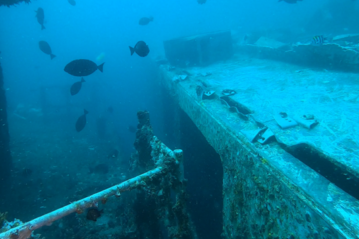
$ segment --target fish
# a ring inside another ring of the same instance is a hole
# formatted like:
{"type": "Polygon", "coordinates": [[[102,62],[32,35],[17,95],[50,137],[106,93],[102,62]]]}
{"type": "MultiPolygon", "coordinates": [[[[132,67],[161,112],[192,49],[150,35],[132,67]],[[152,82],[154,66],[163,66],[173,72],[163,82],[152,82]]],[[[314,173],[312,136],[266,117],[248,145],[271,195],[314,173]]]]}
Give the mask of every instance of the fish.
{"type": "Polygon", "coordinates": [[[38,22],[41,26],[41,30],[45,29],[44,22],[44,11],[40,6],[36,12],[35,10],[36,14],[36,17],[38,22]]]}
{"type": "Polygon", "coordinates": [[[89,112],[85,109],[84,110],[84,114],[79,117],[76,123],[75,127],[77,132],[79,132],[83,130],[86,124],[86,116],[89,112]]]}
{"type": "Polygon", "coordinates": [[[89,170],[92,175],[92,173],[103,174],[107,174],[109,170],[109,168],[107,164],[101,163],[103,164],[99,164],[94,167],[90,167],[89,170]]]}
{"type": "Polygon", "coordinates": [[[134,133],[136,133],[137,129],[137,128],[131,125],[129,126],[128,127],[129,132],[134,133]]]}
{"type": "Polygon", "coordinates": [[[200,4],[202,4],[206,3],[206,0],[198,0],[196,1],[200,4]]]}
{"type": "Polygon", "coordinates": [[[112,114],[113,112],[113,107],[108,107],[107,111],[108,109],[108,112],[112,114]]]}
{"type": "Polygon", "coordinates": [[[52,52],[50,45],[45,41],[39,41],[39,47],[42,52],[48,55],[50,55],[51,60],[56,57],[52,52]]]}
{"type": "Polygon", "coordinates": [[[33,171],[33,170],[28,168],[24,168],[21,173],[23,177],[26,177],[31,176],[31,175],[33,171]]]}
{"type": "Polygon", "coordinates": [[[148,46],[144,41],[140,41],[136,43],[135,47],[133,47],[129,46],[131,52],[131,56],[136,52],[140,57],[144,57],[147,56],[150,51],[148,46]]]}
{"type": "Polygon", "coordinates": [[[319,46],[323,45],[324,41],[325,43],[326,37],[325,39],[323,35],[316,35],[318,36],[314,36],[312,39],[311,43],[312,45],[319,46]]]}
{"type": "Polygon", "coordinates": [[[100,210],[97,209],[99,208],[91,207],[93,208],[89,208],[87,211],[86,219],[89,220],[95,221],[96,222],[99,217],[100,219],[102,212],[103,214],[103,208],[100,212],[100,210]]]}
{"type": "Polygon", "coordinates": [[[119,153],[118,150],[114,149],[115,150],[112,150],[110,154],[109,153],[108,158],[117,158],[119,153]]]}
{"type": "Polygon", "coordinates": [[[142,26],[146,25],[152,21],[153,21],[153,17],[142,17],[139,21],[139,25],[143,25],[142,26]]]}
{"type": "Polygon", "coordinates": [[[299,1],[303,1],[301,0],[278,0],[278,2],[282,2],[283,1],[287,3],[294,4],[298,2],[299,1]]]}
{"type": "Polygon", "coordinates": [[[76,4],[75,0],[68,0],[69,4],[73,6],[77,5],[76,4]]]}
{"type": "Polygon", "coordinates": [[[84,59],[80,59],[72,61],[65,66],[64,71],[74,76],[87,76],[93,73],[97,70],[103,72],[103,67],[104,63],[98,66],[92,61],[84,59]]]}
{"type": "Polygon", "coordinates": [[[84,79],[82,76],[81,81],[74,83],[71,87],[70,91],[71,95],[76,95],[80,90],[82,86],[82,83],[86,81],[84,79]]]}

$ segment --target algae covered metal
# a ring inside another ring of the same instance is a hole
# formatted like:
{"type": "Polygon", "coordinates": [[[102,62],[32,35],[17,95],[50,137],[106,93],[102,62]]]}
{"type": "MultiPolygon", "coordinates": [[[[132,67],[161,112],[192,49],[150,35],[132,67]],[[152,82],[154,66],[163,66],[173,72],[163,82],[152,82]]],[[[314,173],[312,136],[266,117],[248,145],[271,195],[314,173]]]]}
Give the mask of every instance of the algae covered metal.
{"type": "MultiPolygon", "coordinates": [[[[35,235],[34,231],[44,226],[51,226],[53,222],[73,213],[81,214],[88,208],[98,208],[100,203],[105,204],[114,196],[117,198],[123,197],[122,193],[128,195],[127,199],[117,201],[121,206],[121,211],[128,214],[123,223],[123,231],[116,236],[122,236],[128,238],[138,238],[143,235],[149,238],[154,238],[162,233],[161,228],[167,228],[166,233],[169,238],[177,239],[175,238],[197,239],[198,237],[190,216],[187,210],[187,201],[185,191],[185,183],[181,166],[183,159],[183,151],[179,149],[172,151],[166,146],[153,134],[149,118],[149,112],[138,112],[139,126],[140,130],[136,134],[137,137],[135,143],[136,151],[131,158],[131,166],[133,177],[130,179],[65,206],[28,222],[24,223],[17,219],[12,222],[6,220],[6,214],[0,214],[0,221],[5,227],[0,228],[0,239],[25,238],[40,238],[40,235],[35,235]],[[154,217],[144,216],[144,211],[150,215],[154,217]]],[[[91,233],[84,224],[82,230],[76,233],[83,238],[88,238],[91,233]]],[[[99,238],[98,234],[95,238],[99,238]]],[[[87,227],[94,227],[90,225],[87,227]]]]}
{"type": "Polygon", "coordinates": [[[316,72],[297,66],[265,60],[237,56],[230,61],[200,68],[195,67],[170,69],[165,65],[161,66],[160,82],[170,91],[181,108],[185,111],[208,141],[221,157],[224,171],[223,186],[223,238],[359,238],[359,205],[355,189],[358,181],[357,176],[359,171],[356,162],[358,145],[349,142],[358,142],[356,122],[355,118],[359,118],[354,106],[355,102],[346,98],[337,91],[329,91],[338,83],[334,79],[338,77],[347,79],[341,86],[341,92],[349,91],[349,87],[358,87],[353,84],[355,74],[332,72],[316,72]],[[206,100],[198,96],[198,87],[214,92],[215,97],[206,100]],[[276,119],[277,116],[298,122],[287,127],[282,127],[276,119]],[[223,101],[223,93],[226,88],[237,92],[231,96],[232,101],[223,101]],[[190,77],[183,81],[172,81],[173,77],[186,71],[190,77]],[[315,124],[303,124],[297,119],[305,117],[303,120],[314,120],[315,124]],[[331,110],[334,106],[342,108],[341,112],[331,110]],[[339,134],[350,129],[343,139],[339,134]],[[345,177],[345,182],[338,180],[339,176],[345,177]]]}

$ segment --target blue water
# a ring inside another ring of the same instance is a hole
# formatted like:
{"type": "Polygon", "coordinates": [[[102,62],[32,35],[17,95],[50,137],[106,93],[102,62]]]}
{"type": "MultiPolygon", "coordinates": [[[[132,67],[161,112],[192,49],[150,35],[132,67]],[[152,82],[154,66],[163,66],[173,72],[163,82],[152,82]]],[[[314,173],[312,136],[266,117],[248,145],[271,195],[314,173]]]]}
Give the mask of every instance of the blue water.
{"type": "MultiPolygon", "coordinates": [[[[221,30],[231,30],[235,36],[243,36],[249,32],[269,32],[284,30],[292,33],[285,40],[295,42],[293,35],[313,36],[319,34],[335,34],[352,33],[359,30],[359,19],[353,18],[359,9],[356,1],[346,0],[304,0],[294,5],[274,0],[209,0],[202,6],[194,0],[134,0],[130,1],[116,0],[77,0],[77,6],[72,6],[65,0],[37,0],[27,4],[20,4],[15,7],[0,7],[0,59],[4,75],[11,137],[13,142],[14,176],[14,195],[19,201],[10,202],[11,196],[1,199],[0,211],[8,211],[11,218],[21,216],[24,221],[67,204],[66,192],[72,188],[62,188],[62,198],[56,193],[53,197],[41,196],[42,200],[49,197],[45,210],[39,210],[41,205],[36,203],[40,197],[34,190],[24,189],[32,193],[30,197],[20,193],[29,181],[33,185],[46,184],[50,189],[49,177],[41,174],[51,166],[60,174],[70,174],[74,178],[65,180],[70,184],[77,182],[82,177],[93,177],[87,175],[88,168],[99,163],[98,157],[106,158],[108,150],[119,149],[122,160],[109,170],[115,174],[117,167],[126,167],[128,159],[133,151],[134,133],[129,131],[127,127],[137,125],[136,111],[141,110],[149,110],[155,133],[171,147],[180,147],[179,143],[166,132],[166,113],[163,106],[163,97],[160,92],[160,86],[156,79],[158,75],[155,59],[164,57],[163,41],[179,37],[221,30]],[[88,59],[100,64],[105,62],[103,74],[99,70],[86,78],[79,95],[70,97],[70,86],[81,79],[70,75],[63,70],[66,64],[75,59],[88,59]],[[129,46],[133,46],[140,40],[146,41],[150,49],[149,56],[142,58],[137,55],[130,56],[129,46]],[[80,133],[75,132],[74,124],[85,109],[89,111],[86,128],[80,133]],[[38,48],[38,41],[47,41],[56,57],[52,60],[38,48]],[[42,30],[35,17],[35,11],[40,7],[44,9],[46,30],[42,30]],[[140,26],[138,22],[140,17],[154,17],[154,21],[145,26],[140,26]],[[79,169],[67,171],[66,160],[79,162],[79,169]],[[28,205],[27,209],[17,210],[17,204],[28,205]],[[24,168],[30,169],[33,173],[23,176],[24,168]],[[98,138],[98,130],[104,130],[104,137],[98,138]],[[106,119],[104,125],[97,125],[100,118],[106,119]],[[71,142],[86,142],[82,144],[71,146],[71,142]],[[114,113],[107,112],[108,107],[113,107],[114,113]],[[96,60],[102,53],[103,59],[96,60]],[[82,174],[77,177],[73,176],[78,172],[82,174]],[[27,146],[21,146],[24,141],[27,146]]],[[[91,193],[111,184],[113,182],[85,191],[91,193]]],[[[217,208],[221,199],[212,200],[217,208]]],[[[105,164],[113,165],[108,159],[104,159],[105,164]]],[[[216,227],[216,235],[220,234],[216,227]]]]}

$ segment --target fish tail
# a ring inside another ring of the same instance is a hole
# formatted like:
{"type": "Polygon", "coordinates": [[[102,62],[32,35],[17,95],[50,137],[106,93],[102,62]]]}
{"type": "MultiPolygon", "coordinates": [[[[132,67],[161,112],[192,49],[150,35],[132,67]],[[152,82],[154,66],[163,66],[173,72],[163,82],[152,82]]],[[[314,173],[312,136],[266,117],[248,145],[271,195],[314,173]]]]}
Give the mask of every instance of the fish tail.
{"type": "Polygon", "coordinates": [[[51,60],[56,57],[54,54],[50,54],[51,60]]]}
{"type": "Polygon", "coordinates": [[[103,67],[104,63],[102,63],[102,64],[98,66],[98,68],[102,73],[103,71],[103,67]]]}
{"type": "Polygon", "coordinates": [[[89,113],[86,109],[84,109],[84,113],[85,115],[89,113]]]}
{"type": "Polygon", "coordinates": [[[41,25],[41,30],[42,30],[46,29],[44,25],[41,25]]]}
{"type": "Polygon", "coordinates": [[[81,81],[82,82],[86,82],[82,76],[81,81]]]}
{"type": "Polygon", "coordinates": [[[131,57],[135,51],[135,49],[133,47],[129,46],[129,48],[131,52],[131,57]]]}

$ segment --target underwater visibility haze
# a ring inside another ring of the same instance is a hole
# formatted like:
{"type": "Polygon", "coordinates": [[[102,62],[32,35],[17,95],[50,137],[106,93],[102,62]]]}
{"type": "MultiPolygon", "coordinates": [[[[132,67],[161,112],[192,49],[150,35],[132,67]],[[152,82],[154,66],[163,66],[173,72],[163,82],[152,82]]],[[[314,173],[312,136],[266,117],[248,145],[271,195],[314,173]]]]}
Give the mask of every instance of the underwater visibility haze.
{"type": "MultiPolygon", "coordinates": [[[[17,218],[25,222],[126,180],[133,176],[126,171],[130,168],[129,160],[135,149],[133,143],[139,141],[137,111],[149,111],[154,134],[171,149],[180,148],[184,150],[184,174],[188,181],[188,209],[200,239],[220,239],[223,232],[222,208],[224,199],[222,195],[223,171],[220,158],[184,112],[174,113],[178,107],[172,98],[177,98],[176,94],[166,89],[160,81],[159,66],[169,64],[163,42],[175,39],[225,31],[230,32],[234,55],[245,45],[272,44],[269,49],[280,49],[283,43],[286,52],[295,51],[287,45],[306,45],[319,48],[334,41],[338,35],[359,34],[359,3],[355,0],[139,0],[40,0],[22,1],[0,0],[0,60],[3,76],[12,160],[11,178],[0,182],[0,230],[5,218],[9,221],[17,218]]],[[[38,231],[45,238],[149,238],[170,238],[163,225],[150,225],[161,229],[161,234],[137,234],[131,229],[122,227],[131,217],[124,209],[131,200],[121,197],[121,207],[112,201],[104,207],[91,207],[81,214],[71,215],[54,223],[55,227],[44,227],[38,231]]],[[[315,53],[309,62],[288,57],[285,63],[299,63],[313,69],[325,68],[315,53]]],[[[145,210],[153,205],[135,205],[143,214],[137,217],[132,215],[139,228],[154,216],[145,210]]],[[[185,54],[193,45],[173,45],[169,49],[180,56],[185,54]]],[[[334,71],[345,72],[351,69],[358,73],[357,65],[330,65],[334,71]]],[[[237,89],[224,89],[222,94],[229,97],[242,92],[237,89]]],[[[185,67],[202,67],[190,59],[184,62],[185,67]]],[[[261,53],[253,51],[245,62],[250,62],[261,53]]],[[[281,65],[280,55],[269,57],[281,65]]],[[[223,69],[219,75],[225,76],[229,70],[223,69]]],[[[247,98],[257,99],[254,93],[247,98]]],[[[238,77],[238,85],[244,79],[238,77]]],[[[142,230],[151,230],[143,225],[142,230]]],[[[252,81],[258,87],[258,81],[252,81]]]]}

